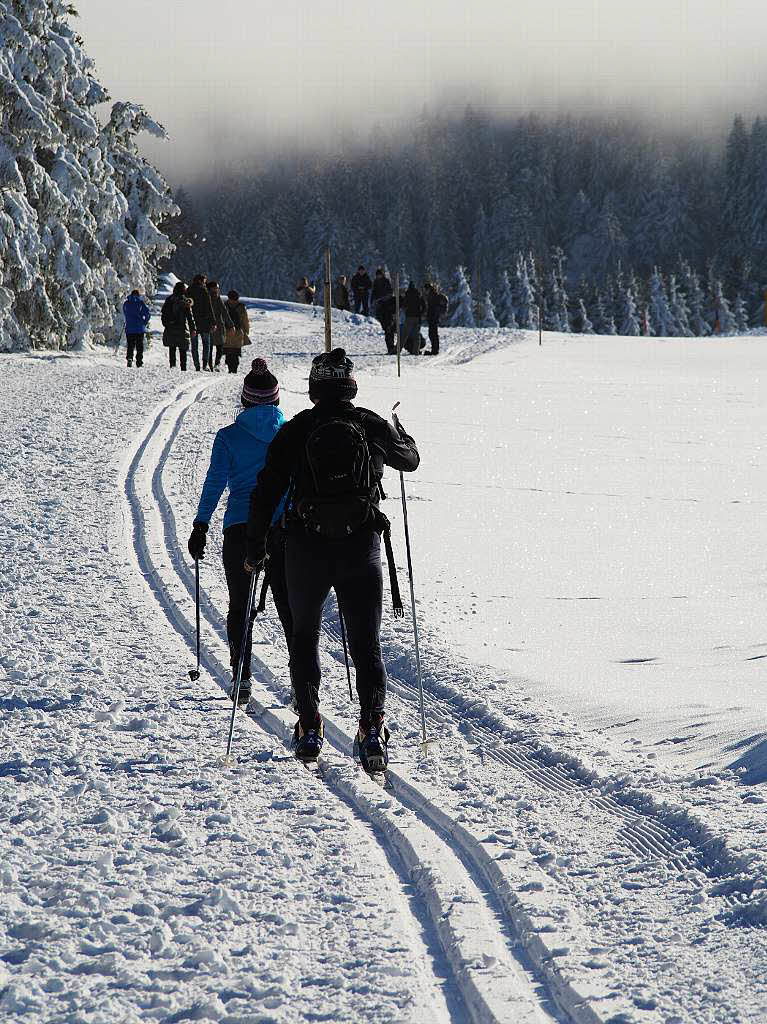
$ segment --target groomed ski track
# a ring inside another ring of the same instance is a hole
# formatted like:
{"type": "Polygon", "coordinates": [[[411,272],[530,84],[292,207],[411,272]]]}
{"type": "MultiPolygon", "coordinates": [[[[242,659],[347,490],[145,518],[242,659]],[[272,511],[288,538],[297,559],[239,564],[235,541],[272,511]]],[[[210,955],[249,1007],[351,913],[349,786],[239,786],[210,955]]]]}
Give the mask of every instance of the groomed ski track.
{"type": "MultiPolygon", "coordinates": [[[[352,737],[326,716],[326,737],[336,750],[322,760],[318,782],[333,799],[344,801],[384,839],[393,875],[400,872],[399,861],[420,895],[421,907],[438,939],[465,1008],[453,1009],[451,1020],[469,1019],[477,1024],[528,1024],[565,1019],[591,1024],[602,1020],[578,995],[560,982],[553,989],[564,1015],[556,1013],[526,963],[517,959],[514,947],[519,941],[503,920],[500,901],[487,885],[477,846],[469,836],[456,832],[440,810],[393,769],[396,797],[387,794],[356,767],[349,755],[352,737]]],[[[163,405],[123,460],[124,538],[132,546],[134,566],[170,624],[193,648],[194,608],[189,609],[189,590],[194,580],[184,560],[171,508],[163,492],[162,472],[185,415],[194,403],[204,398],[209,381],[181,388],[173,401],[163,405]]],[[[280,686],[269,666],[254,654],[253,696],[246,715],[238,712],[233,755],[241,764],[248,761],[248,730],[262,728],[287,741],[295,719],[283,706],[276,706],[269,686],[280,686]]],[[[201,611],[206,622],[201,665],[210,678],[223,686],[230,679],[222,623],[202,589],[201,611]]],[[[222,715],[222,754],[226,723],[222,715]]],[[[555,972],[548,972],[548,981],[557,982],[555,972]]],[[[253,772],[258,773],[259,762],[253,761],[253,772]]],[[[397,912],[404,913],[405,898],[397,912]]]]}

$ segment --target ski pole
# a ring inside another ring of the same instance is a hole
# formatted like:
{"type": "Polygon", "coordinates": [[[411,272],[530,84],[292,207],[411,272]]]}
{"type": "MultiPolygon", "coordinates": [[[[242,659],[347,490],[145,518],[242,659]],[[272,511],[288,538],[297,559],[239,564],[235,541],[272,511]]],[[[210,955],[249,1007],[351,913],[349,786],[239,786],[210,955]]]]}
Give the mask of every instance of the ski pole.
{"type": "MultiPolygon", "coordinates": [[[[419,639],[414,588],[406,493],[403,473],[400,469],[401,498],[403,511],[403,519],[410,591],[413,622],[416,666],[418,682],[422,733],[421,746],[424,752],[428,754],[428,744],[436,741],[427,739],[426,732],[426,726],[423,683],[420,658],[419,639]]],[[[392,411],[392,417],[396,430],[401,429],[395,409],[401,404],[397,401],[392,411]]]]}
{"type": "Polygon", "coordinates": [[[232,694],[233,705],[226,750],[225,759],[228,761],[230,755],[236,711],[238,706],[238,702],[242,673],[251,624],[251,614],[257,582],[260,571],[254,569],[251,574],[250,584],[245,614],[243,632],[232,694]]]}
{"type": "Polygon", "coordinates": [[[200,590],[199,567],[199,559],[195,558],[195,594],[196,616],[196,668],[188,673],[191,680],[196,681],[200,676],[200,590]]]}
{"type": "Polygon", "coordinates": [[[350,698],[350,702],[353,703],[352,685],[351,681],[349,660],[344,619],[340,607],[338,609],[341,635],[344,653],[345,664],[350,698]]]}

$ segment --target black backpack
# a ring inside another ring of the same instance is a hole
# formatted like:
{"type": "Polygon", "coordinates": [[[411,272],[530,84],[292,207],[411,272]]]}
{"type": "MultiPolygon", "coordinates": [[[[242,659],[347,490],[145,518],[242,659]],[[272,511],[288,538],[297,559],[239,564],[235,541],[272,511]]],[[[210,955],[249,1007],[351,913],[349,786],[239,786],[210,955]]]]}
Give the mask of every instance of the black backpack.
{"type": "Polygon", "coordinates": [[[341,539],[351,535],[367,523],[375,524],[373,499],[379,486],[363,426],[352,419],[335,418],[322,422],[313,428],[306,439],[301,467],[296,482],[294,506],[299,518],[309,530],[329,539],[341,539]]]}
{"type": "Polygon", "coordinates": [[[164,303],[161,312],[161,321],[164,327],[169,328],[176,328],[183,327],[185,322],[185,317],[183,311],[183,304],[180,302],[174,302],[175,296],[169,296],[164,303]]]}

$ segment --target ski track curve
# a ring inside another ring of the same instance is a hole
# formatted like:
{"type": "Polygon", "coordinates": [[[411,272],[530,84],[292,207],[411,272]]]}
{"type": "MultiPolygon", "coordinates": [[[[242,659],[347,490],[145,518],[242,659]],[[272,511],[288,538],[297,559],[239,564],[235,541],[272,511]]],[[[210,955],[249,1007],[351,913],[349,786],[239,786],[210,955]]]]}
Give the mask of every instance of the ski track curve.
{"type": "MultiPolygon", "coordinates": [[[[514,948],[520,938],[510,932],[495,891],[488,892],[485,874],[478,866],[471,840],[453,845],[457,833],[424,796],[393,772],[397,795],[393,797],[361,772],[345,752],[351,748],[351,737],[326,718],[326,735],[337,751],[337,756],[320,764],[318,784],[352,808],[383,837],[390,851],[403,863],[438,939],[470,1019],[477,1024],[512,1021],[525,1024],[562,1020],[524,961],[516,958],[514,948]]],[[[184,389],[158,411],[126,460],[123,481],[127,519],[132,535],[137,568],[172,627],[193,647],[194,624],[188,613],[189,595],[193,593],[193,574],[181,555],[173,512],[163,488],[163,470],[188,410],[204,398],[209,382],[184,389]]],[[[275,706],[273,688],[283,688],[267,664],[254,652],[256,675],[248,715],[239,715],[235,744],[243,744],[243,725],[264,729],[287,740],[292,732],[293,716],[281,705],[275,706]]],[[[206,624],[201,664],[215,680],[228,679],[229,670],[213,651],[226,649],[223,622],[201,587],[201,612],[206,624]]],[[[587,1007],[582,997],[560,984],[552,988],[557,1002],[571,1020],[590,1024],[602,1020],[587,1007]]]]}

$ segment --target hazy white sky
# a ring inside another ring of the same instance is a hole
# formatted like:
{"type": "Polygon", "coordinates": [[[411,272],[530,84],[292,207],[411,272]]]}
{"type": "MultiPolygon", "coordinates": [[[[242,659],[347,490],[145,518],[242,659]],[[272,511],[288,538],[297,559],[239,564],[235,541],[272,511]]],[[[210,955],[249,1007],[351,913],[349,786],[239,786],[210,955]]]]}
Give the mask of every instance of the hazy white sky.
{"type": "Polygon", "coordinates": [[[364,133],[371,121],[414,116],[427,103],[433,110],[445,102],[460,110],[471,100],[519,113],[534,109],[579,112],[602,107],[619,112],[631,107],[707,130],[737,113],[767,113],[765,54],[767,15],[764,0],[439,0],[390,0],[375,2],[224,0],[76,0],[80,32],[112,97],[142,102],[171,131],[172,145],[147,144],[146,151],[176,180],[185,180],[217,154],[241,153],[263,142],[302,141],[328,127],[357,127],[364,133]]]}

